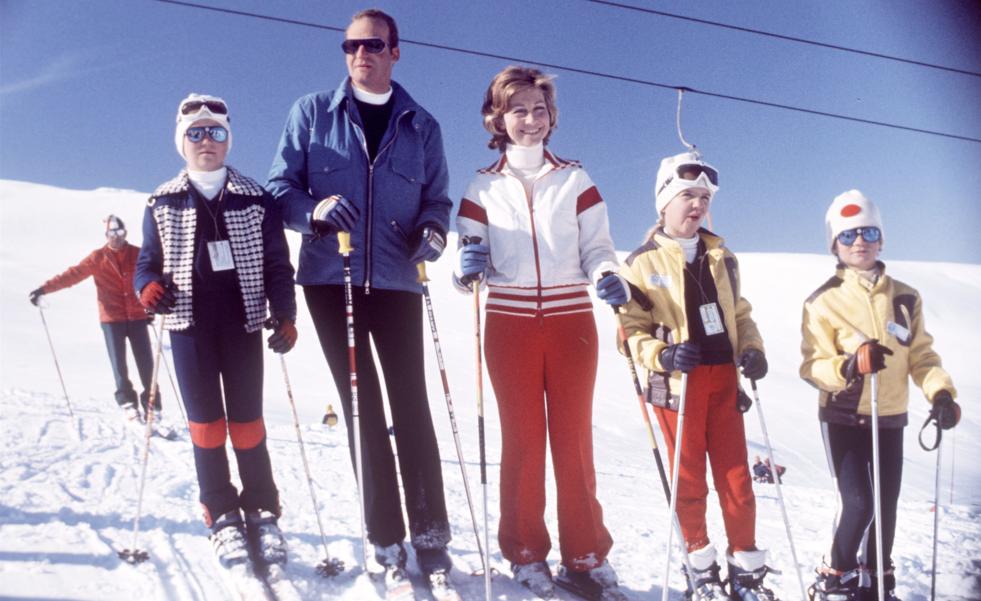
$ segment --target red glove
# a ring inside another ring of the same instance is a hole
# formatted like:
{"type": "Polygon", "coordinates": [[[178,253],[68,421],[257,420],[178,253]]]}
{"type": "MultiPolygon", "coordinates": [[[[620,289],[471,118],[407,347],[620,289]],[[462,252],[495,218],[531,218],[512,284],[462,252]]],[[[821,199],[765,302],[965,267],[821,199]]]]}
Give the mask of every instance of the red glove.
{"type": "Polygon", "coordinates": [[[278,320],[272,318],[265,323],[267,328],[274,329],[274,333],[268,338],[268,347],[276,353],[284,354],[290,351],[296,343],[298,337],[298,333],[293,321],[289,319],[278,320]]]}
{"type": "Polygon", "coordinates": [[[170,314],[176,304],[176,297],[171,285],[166,285],[158,281],[151,281],[140,291],[140,302],[147,311],[158,314],[170,314]]]}

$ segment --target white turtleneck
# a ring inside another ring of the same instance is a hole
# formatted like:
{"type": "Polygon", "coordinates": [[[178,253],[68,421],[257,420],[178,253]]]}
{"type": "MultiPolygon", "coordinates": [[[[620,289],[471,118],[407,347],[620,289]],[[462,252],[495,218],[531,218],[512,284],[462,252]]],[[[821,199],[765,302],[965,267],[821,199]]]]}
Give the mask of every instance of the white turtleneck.
{"type": "Polygon", "coordinates": [[[523,146],[508,144],[505,151],[508,169],[522,182],[527,194],[530,192],[533,181],[539,176],[545,165],[544,150],[543,142],[532,146],[523,146]]]}
{"type": "Polygon", "coordinates": [[[696,257],[699,239],[698,233],[690,238],[673,238],[681,247],[685,255],[686,261],[688,263],[692,263],[696,257]]]}
{"type": "Polygon", "coordinates": [[[198,171],[187,169],[188,178],[194,187],[208,200],[213,200],[219,193],[223,187],[227,174],[227,168],[224,166],[214,171],[198,171]]]}
{"type": "Polygon", "coordinates": [[[393,92],[392,88],[389,87],[388,91],[379,94],[363,90],[352,84],[353,93],[356,99],[367,104],[376,105],[384,105],[390,98],[393,92]]]}

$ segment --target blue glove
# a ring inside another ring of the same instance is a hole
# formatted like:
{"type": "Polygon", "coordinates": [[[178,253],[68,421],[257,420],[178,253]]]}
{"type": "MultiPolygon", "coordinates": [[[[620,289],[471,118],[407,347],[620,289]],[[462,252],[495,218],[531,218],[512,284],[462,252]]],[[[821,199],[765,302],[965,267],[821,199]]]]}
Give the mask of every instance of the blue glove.
{"type": "Polygon", "coordinates": [[[701,351],[697,344],[689,342],[671,345],[662,350],[659,355],[660,362],[666,372],[681,371],[686,373],[692,371],[701,362],[701,351]]]}
{"type": "Polygon", "coordinates": [[[738,365],[741,369],[742,375],[751,380],[760,380],[768,373],[768,363],[763,353],[757,349],[753,348],[749,348],[741,354],[738,360],[738,365]]]}
{"type": "Polygon", "coordinates": [[[446,242],[444,234],[436,227],[427,225],[418,230],[413,237],[415,241],[415,250],[410,259],[411,263],[416,264],[425,261],[433,262],[437,260],[444,251],[446,242]]]}
{"type": "Polygon", "coordinates": [[[489,263],[489,246],[484,244],[474,243],[464,245],[459,252],[459,279],[464,284],[468,284],[473,281],[478,280],[482,280],[489,263]]]}
{"type": "Polygon", "coordinates": [[[360,209],[349,200],[341,195],[336,194],[322,200],[315,206],[311,216],[311,226],[315,234],[324,235],[335,233],[339,231],[351,232],[360,217],[360,209]]]}
{"type": "Polygon", "coordinates": [[[629,289],[623,279],[619,276],[611,272],[606,272],[596,284],[596,291],[599,298],[611,306],[621,306],[625,304],[629,301],[629,289]]]}

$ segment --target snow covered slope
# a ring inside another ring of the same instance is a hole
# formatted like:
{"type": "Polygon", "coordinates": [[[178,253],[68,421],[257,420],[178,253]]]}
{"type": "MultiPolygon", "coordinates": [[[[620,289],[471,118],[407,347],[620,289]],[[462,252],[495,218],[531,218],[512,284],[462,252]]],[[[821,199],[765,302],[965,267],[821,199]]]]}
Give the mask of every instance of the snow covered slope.
{"type": "MultiPolygon", "coordinates": [[[[138,545],[149,552],[151,560],[135,568],[118,560],[116,551],[131,546],[142,446],[141,437],[125,425],[112,399],[112,375],[106,358],[91,281],[44,298],[45,313],[76,418],[70,421],[37,309],[28,303],[27,293],[101,244],[101,218],[112,211],[126,222],[132,243],[139,244],[145,194],[118,190],[72,191],[23,182],[0,182],[0,599],[228,599],[216,573],[197,502],[197,489],[189,440],[153,441],[138,545]]],[[[345,560],[350,570],[334,580],[322,580],[313,569],[323,556],[277,356],[266,355],[266,418],[273,464],[284,507],[282,525],[291,547],[290,573],[306,599],[373,599],[376,587],[354,567],[361,555],[356,494],[342,426],[331,430],[319,424],[327,402],[341,409],[300,294],[299,344],[286,357],[332,555],[345,560]]],[[[778,462],[788,467],[784,489],[798,556],[807,584],[829,543],[836,502],[819,435],[815,392],[798,378],[800,309],[803,299],[832,273],[832,259],[824,255],[740,254],[745,289],[767,345],[771,371],[759,388],[778,462]]],[[[981,389],[977,350],[981,327],[981,265],[889,262],[888,243],[884,258],[892,275],[919,288],[925,300],[928,328],[957,385],[965,414],[960,426],[945,438],[938,576],[939,598],[981,599],[981,478],[978,405],[981,389]]],[[[597,304],[596,319],[602,339],[594,415],[599,494],[615,544],[610,559],[631,599],[660,599],[667,532],[666,506],[624,360],[615,350],[612,312],[597,304]]],[[[934,454],[921,451],[914,440],[928,409],[920,393],[914,390],[895,554],[901,599],[916,601],[929,597],[934,454]]],[[[471,485],[479,504],[480,496],[470,301],[449,286],[450,256],[430,267],[432,293],[471,485]]],[[[431,401],[440,443],[454,539],[450,550],[457,568],[453,577],[467,599],[483,599],[483,579],[469,576],[480,564],[431,345],[427,357],[431,401]]],[[[801,596],[773,486],[758,485],[758,543],[771,551],[771,564],[784,571],[771,582],[784,600],[801,596]]],[[[491,530],[496,530],[499,433],[492,389],[486,384],[491,530]]],[[[183,424],[166,370],[161,372],[166,420],[179,427],[183,424]]],[[[525,600],[524,590],[503,576],[494,580],[494,599],[525,600]]],[[[745,416],[751,454],[762,454],[763,441],[755,408],[745,416]]],[[[723,545],[722,524],[713,491],[709,506],[710,532],[723,545]]],[[[492,562],[504,574],[510,573],[491,540],[492,562]]],[[[679,599],[682,579],[677,568],[669,585],[679,599]]],[[[547,516],[554,529],[554,496],[547,516]]],[[[295,256],[299,238],[290,237],[295,256]]]]}

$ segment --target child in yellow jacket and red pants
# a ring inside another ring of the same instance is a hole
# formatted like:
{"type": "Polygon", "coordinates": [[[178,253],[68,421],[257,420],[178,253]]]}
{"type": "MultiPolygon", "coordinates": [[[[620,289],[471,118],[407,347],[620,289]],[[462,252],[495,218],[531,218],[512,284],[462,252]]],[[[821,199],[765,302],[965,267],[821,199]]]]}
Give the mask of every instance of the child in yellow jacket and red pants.
{"type": "Polygon", "coordinates": [[[751,315],[751,305],[741,295],[737,260],[718,235],[700,227],[718,186],[718,172],[692,151],[663,159],[658,172],[655,194],[659,219],[644,245],[635,251],[618,272],[630,283],[634,299],[624,307],[621,317],[633,355],[649,373],[648,400],[653,404],[671,458],[680,445],[677,513],[694,573],[687,576],[694,599],[726,598],[715,551],[706,528],[706,455],[711,464],[715,487],[718,493],[728,541],[729,581],[734,598],[774,598],[763,586],[766,552],[756,548],[755,533],[756,506],[748,463],[743,417],[737,403],[738,379],[737,365],[750,380],[764,377],[768,369],[761,338],[751,315]],[[688,373],[684,427],[680,444],[676,440],[682,373],[688,373]]]}
{"type": "Polygon", "coordinates": [[[827,244],[838,260],[837,272],[806,300],[803,312],[801,377],[819,389],[819,416],[828,458],[842,500],[831,549],[812,589],[812,599],[844,601],[878,598],[872,474],[871,397],[871,374],[878,374],[878,411],[880,488],[884,598],[895,600],[895,578],[891,558],[903,464],[903,429],[907,423],[908,381],[911,376],[933,406],[931,415],[943,429],[955,426],[960,414],[953,383],[932,348],[933,339],[924,328],[922,302],[917,291],[885,274],[885,265],[877,260],[883,241],[882,219],[877,207],[858,190],[850,190],[836,197],[826,213],[827,244]],[[863,567],[869,571],[872,578],[862,578],[863,567]],[[861,589],[862,580],[870,581],[872,586],[861,589]]]}

